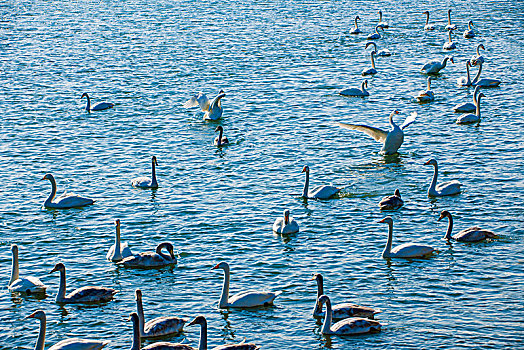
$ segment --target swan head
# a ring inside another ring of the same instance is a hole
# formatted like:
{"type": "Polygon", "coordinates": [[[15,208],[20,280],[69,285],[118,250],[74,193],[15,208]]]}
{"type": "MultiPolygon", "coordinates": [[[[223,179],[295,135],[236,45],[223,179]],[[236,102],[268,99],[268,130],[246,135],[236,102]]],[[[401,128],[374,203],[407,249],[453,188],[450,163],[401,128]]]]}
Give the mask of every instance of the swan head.
{"type": "Polygon", "coordinates": [[[374,46],[374,51],[378,50],[377,49],[377,47],[376,43],[372,42],[368,42],[365,47],[366,50],[369,46],[374,46]]]}
{"type": "Polygon", "coordinates": [[[85,92],[84,92],[81,97],[81,99],[85,97],[88,98],[89,98],[88,94],[85,92]]]}
{"type": "Polygon", "coordinates": [[[399,189],[396,189],[394,193],[395,196],[400,197],[401,197],[399,189]]]}
{"type": "Polygon", "coordinates": [[[158,164],[156,156],[152,156],[152,162],[156,165],[154,166],[158,166],[158,164]]]}
{"type": "Polygon", "coordinates": [[[330,303],[330,300],[328,296],[327,295],[323,295],[319,297],[318,302],[321,308],[324,303],[330,303]]]}
{"type": "Polygon", "coordinates": [[[355,19],[355,21],[360,20],[362,19],[358,16],[356,16],[355,19]]]}
{"type": "Polygon", "coordinates": [[[120,227],[120,221],[121,220],[117,219],[115,220],[115,224],[117,228],[120,227]]]}
{"type": "Polygon", "coordinates": [[[441,211],[439,218],[437,221],[441,221],[443,218],[447,217],[451,217],[451,214],[446,210],[442,210],[444,211],[441,211]]]}
{"type": "Polygon", "coordinates": [[[451,14],[452,10],[450,9],[448,9],[448,15],[451,14]]]}
{"type": "Polygon", "coordinates": [[[132,312],[130,315],[128,320],[131,320],[133,323],[134,324],[138,325],[139,321],[139,318],[137,313],[136,312],[132,312]]]}
{"type": "Polygon", "coordinates": [[[393,223],[393,219],[389,216],[386,217],[381,220],[377,222],[379,223],[386,223],[392,225],[393,223]]]}
{"type": "Polygon", "coordinates": [[[365,81],[364,79],[365,87],[368,88],[368,80],[366,79],[365,81]]]}
{"type": "Polygon", "coordinates": [[[427,10],[421,13],[425,14],[429,15],[429,11],[428,12],[427,10]]]}
{"type": "Polygon", "coordinates": [[[46,320],[46,316],[45,312],[41,310],[38,310],[25,317],[26,319],[29,318],[33,318],[38,319],[42,321],[44,321],[46,320]]]}
{"type": "Polygon", "coordinates": [[[55,266],[49,273],[52,273],[57,271],[64,272],[65,270],[65,265],[62,263],[57,263],[55,266]]]}
{"type": "Polygon", "coordinates": [[[223,131],[223,127],[220,125],[216,127],[215,132],[220,131],[224,132],[223,131]]]}
{"type": "Polygon", "coordinates": [[[309,173],[309,170],[310,172],[309,165],[308,167],[307,165],[303,167],[302,172],[302,173],[306,172],[304,173],[309,173]]]}
{"type": "Polygon", "coordinates": [[[437,165],[437,161],[435,159],[432,159],[428,160],[428,161],[423,164],[425,165],[431,165],[435,166],[437,165]]]}
{"type": "Polygon", "coordinates": [[[481,49],[486,50],[483,44],[482,43],[478,45],[477,48],[477,49],[481,49]]]}
{"type": "Polygon", "coordinates": [[[469,19],[468,26],[472,26],[473,25],[473,21],[471,19],[470,21],[469,19]]]}
{"type": "Polygon", "coordinates": [[[221,269],[225,271],[229,271],[230,268],[228,263],[226,262],[221,262],[219,263],[212,268],[213,269],[221,269]]]}
{"type": "Polygon", "coordinates": [[[289,224],[290,211],[287,209],[285,210],[284,211],[284,223],[285,225],[289,224]]]}
{"type": "Polygon", "coordinates": [[[200,325],[207,325],[207,321],[205,317],[201,315],[200,315],[196,317],[187,325],[189,326],[197,324],[200,325]]]}
{"type": "Polygon", "coordinates": [[[311,278],[311,280],[316,280],[317,282],[317,284],[323,282],[323,278],[322,274],[318,273],[314,273],[311,278]]]}
{"type": "Polygon", "coordinates": [[[135,292],[135,300],[142,300],[142,293],[140,289],[136,289],[135,292]]]}
{"type": "Polygon", "coordinates": [[[454,61],[454,57],[452,56],[448,56],[444,57],[447,58],[450,62],[454,64],[455,62],[454,61]]]}
{"type": "Polygon", "coordinates": [[[477,99],[481,98],[482,97],[487,97],[482,93],[481,93],[477,95],[477,99]]]}
{"type": "Polygon", "coordinates": [[[53,175],[49,173],[45,175],[41,180],[48,180],[53,181],[54,179],[53,175]]]}
{"type": "Polygon", "coordinates": [[[16,244],[12,244],[11,246],[11,250],[13,254],[17,254],[18,252],[18,246],[16,244]]]}

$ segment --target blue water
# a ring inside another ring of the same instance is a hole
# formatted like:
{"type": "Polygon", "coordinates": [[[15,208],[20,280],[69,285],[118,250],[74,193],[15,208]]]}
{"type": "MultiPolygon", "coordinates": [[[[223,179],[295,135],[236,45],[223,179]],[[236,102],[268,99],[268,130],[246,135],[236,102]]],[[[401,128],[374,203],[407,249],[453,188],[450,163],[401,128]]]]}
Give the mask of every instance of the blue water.
{"type": "MultiPolygon", "coordinates": [[[[340,89],[361,86],[360,72],[370,65],[365,36],[373,31],[379,6],[373,2],[351,1],[296,2],[228,1],[14,1],[0,4],[1,120],[0,165],[3,177],[0,212],[0,349],[34,349],[39,322],[23,319],[38,308],[47,311],[47,346],[69,337],[112,340],[106,349],[129,349],[132,335],[128,314],[135,311],[134,289],[143,290],[146,319],[167,315],[193,317],[201,313],[208,319],[210,347],[246,339],[267,349],[360,348],[518,348],[523,346],[524,247],[523,242],[523,128],[522,77],[523,65],[522,1],[477,2],[451,1],[446,3],[399,1],[379,4],[390,27],[376,44],[393,52],[392,58],[376,58],[378,74],[369,80],[370,97],[363,99],[338,96],[340,89]],[[351,301],[383,310],[376,318],[385,324],[381,333],[348,338],[323,336],[311,315],[316,295],[313,272],[323,272],[326,292],[334,302],[351,301]],[[106,251],[113,242],[114,219],[122,220],[122,238],[137,252],[152,250],[161,241],[172,241],[179,256],[176,268],[150,271],[121,270],[105,260],[106,251]],[[465,63],[480,42],[486,46],[483,76],[502,79],[501,88],[483,90],[482,120],[479,126],[456,125],[453,105],[470,101],[473,89],[456,87],[456,79],[465,74],[465,63]],[[381,259],[387,231],[376,203],[399,187],[406,204],[400,211],[389,213],[395,221],[394,245],[417,240],[440,250],[432,258],[409,261],[381,259]],[[218,311],[223,274],[210,269],[220,261],[231,263],[231,292],[250,289],[283,291],[271,309],[218,311]],[[363,123],[387,129],[389,112],[399,109],[398,123],[415,110],[418,120],[408,128],[398,158],[379,155],[381,145],[363,133],[339,128],[334,122],[363,123]],[[59,276],[48,273],[59,260],[66,265],[69,290],[86,285],[102,285],[118,289],[115,301],[99,306],[55,305],[59,276]],[[431,85],[437,100],[420,106],[412,98],[426,83],[419,69],[429,59],[442,59],[447,7],[453,8],[452,19],[457,25],[455,59],[431,85]],[[13,242],[20,246],[21,275],[41,276],[50,296],[42,300],[13,295],[7,291],[13,242]],[[442,209],[449,210],[455,217],[455,233],[474,224],[495,231],[501,237],[491,242],[469,244],[444,242],[446,221],[436,222],[442,209]],[[57,178],[59,194],[66,190],[97,199],[94,206],[69,210],[48,210],[41,208],[50,191],[49,181],[39,181],[48,171],[57,178]],[[225,90],[223,118],[218,122],[204,122],[200,111],[181,108],[186,99],[200,90],[213,97],[221,88],[225,90]],[[431,200],[426,195],[433,169],[422,164],[432,156],[440,162],[440,181],[459,180],[465,185],[462,195],[431,200]],[[302,191],[305,164],[310,165],[312,186],[331,183],[346,188],[341,198],[327,201],[303,200],[295,196],[302,191]],[[287,207],[301,226],[301,233],[286,238],[272,234],[271,225],[287,207]],[[151,155],[157,155],[159,190],[136,190],[130,186],[131,178],[150,174],[151,155]],[[87,114],[82,93],[89,92],[93,102],[115,102],[112,110],[87,114]],[[219,150],[212,143],[216,126],[221,124],[232,144],[219,150]],[[354,36],[348,33],[355,15],[361,16],[364,35],[354,36]],[[461,35],[472,18],[477,36],[466,41],[461,35]],[[426,8],[438,30],[423,32],[426,8]]],[[[198,346],[199,327],[186,327],[184,333],[169,340],[198,346]]]]}

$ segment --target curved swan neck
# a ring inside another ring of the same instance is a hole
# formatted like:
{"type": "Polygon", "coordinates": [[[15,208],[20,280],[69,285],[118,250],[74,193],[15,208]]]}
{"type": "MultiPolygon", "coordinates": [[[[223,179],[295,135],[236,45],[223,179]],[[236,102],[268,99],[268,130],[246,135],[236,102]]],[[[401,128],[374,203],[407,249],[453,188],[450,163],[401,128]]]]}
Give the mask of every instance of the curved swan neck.
{"type": "Polygon", "coordinates": [[[443,69],[444,68],[445,68],[447,64],[447,62],[449,59],[449,58],[447,55],[443,60],[441,64],[443,69]]]}
{"type": "Polygon", "coordinates": [[[156,176],[156,166],[155,168],[156,159],[152,159],[152,185],[153,187],[157,187],[158,186],[156,176]]]}
{"type": "Polygon", "coordinates": [[[306,177],[303,192],[303,197],[306,198],[308,197],[309,179],[309,171],[306,171],[306,177]]]}
{"type": "Polygon", "coordinates": [[[52,203],[52,201],[56,195],[57,189],[57,185],[55,179],[52,177],[49,178],[52,186],[52,190],[51,193],[43,205],[48,206],[48,204],[52,203]]]}
{"type": "Polygon", "coordinates": [[[314,313],[321,313],[322,309],[320,304],[319,301],[320,295],[321,297],[324,293],[323,292],[323,277],[321,276],[317,276],[316,280],[317,282],[317,291],[316,302],[315,306],[314,313]]]}
{"type": "Polygon", "coordinates": [[[428,192],[432,192],[435,191],[436,184],[438,175],[438,164],[436,163],[433,164],[434,168],[434,172],[431,184],[429,189],[428,192]]]}
{"type": "Polygon", "coordinates": [[[35,348],[35,350],[44,350],[45,337],[46,329],[46,319],[44,314],[44,317],[40,319],[40,326],[39,333],[37,341],[35,348]]]}
{"type": "Polygon", "coordinates": [[[230,280],[230,271],[229,267],[225,268],[224,269],[224,279],[222,291],[221,296],[219,303],[219,307],[222,308],[227,307],[228,305],[229,286],[230,280]]]}
{"type": "Polygon", "coordinates": [[[12,263],[11,278],[9,283],[8,286],[10,285],[19,278],[19,266],[18,255],[18,251],[17,249],[13,249],[12,254],[13,254],[12,259],[12,263]]]}
{"type": "Polygon", "coordinates": [[[375,69],[375,65],[374,56],[376,53],[377,52],[373,51],[371,53],[371,64],[373,69],[375,69]]]}
{"type": "Polygon", "coordinates": [[[199,350],[207,350],[207,322],[204,320],[205,321],[200,324],[201,326],[200,338],[199,343],[199,350]]]}
{"type": "Polygon", "coordinates": [[[322,333],[327,334],[331,333],[332,315],[332,309],[330,300],[329,299],[325,301],[326,306],[326,310],[324,322],[322,328],[322,333]]]}
{"type": "Polygon", "coordinates": [[[133,324],[133,336],[132,345],[130,350],[140,350],[141,340],[139,325],[139,320],[135,319],[137,318],[132,318],[133,324]]]}
{"type": "Polygon", "coordinates": [[[59,301],[64,299],[65,298],[66,286],[66,273],[65,269],[61,269],[60,271],[59,269],[60,275],[60,283],[58,292],[56,297],[56,301],[59,301]]]}
{"type": "Polygon", "coordinates": [[[470,31],[473,29],[471,27],[472,21],[469,21],[468,24],[468,30],[470,31]]]}
{"type": "Polygon", "coordinates": [[[165,247],[167,250],[167,246],[164,244],[159,244],[156,249],[156,253],[162,257],[167,260],[172,260],[172,259],[171,255],[167,255],[162,252],[162,251],[165,247]]]}
{"type": "Polygon", "coordinates": [[[365,87],[366,81],[363,81],[361,84],[361,90],[364,94],[366,91],[365,87]]]}
{"type": "Polygon", "coordinates": [[[85,109],[88,111],[92,110],[91,109],[90,106],[91,108],[91,104],[89,95],[86,93],[85,95],[87,100],[87,104],[85,109]]]}
{"type": "Polygon", "coordinates": [[[482,64],[481,62],[477,63],[479,64],[479,68],[477,73],[473,81],[473,84],[477,83],[480,77],[482,69],[482,64]]]}
{"type": "Polygon", "coordinates": [[[451,239],[451,234],[453,226],[453,219],[450,213],[447,215],[448,219],[448,225],[446,234],[444,238],[447,240],[451,239]]]}
{"type": "Polygon", "coordinates": [[[479,44],[476,49],[477,56],[480,56],[480,52],[479,51],[482,46],[482,44],[479,44]]]}
{"type": "Polygon", "coordinates": [[[470,71],[469,68],[470,64],[468,60],[466,63],[467,79],[467,85],[471,85],[470,71]]]}
{"type": "Polygon", "coordinates": [[[355,29],[358,29],[357,17],[355,17],[355,29]]]}
{"type": "Polygon", "coordinates": [[[427,11],[426,14],[426,25],[430,24],[429,23],[429,11],[427,11]]]}
{"type": "Polygon", "coordinates": [[[392,242],[393,236],[393,222],[391,221],[389,222],[388,223],[388,238],[386,246],[383,252],[382,257],[385,258],[390,257],[391,253],[392,242]]]}

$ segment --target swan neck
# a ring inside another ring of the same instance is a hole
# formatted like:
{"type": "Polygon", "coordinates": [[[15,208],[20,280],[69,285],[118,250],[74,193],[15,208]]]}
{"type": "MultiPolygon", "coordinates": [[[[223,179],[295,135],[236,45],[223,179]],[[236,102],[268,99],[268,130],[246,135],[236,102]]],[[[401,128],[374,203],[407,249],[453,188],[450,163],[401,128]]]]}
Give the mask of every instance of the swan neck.
{"type": "Polygon", "coordinates": [[[363,81],[361,85],[361,90],[364,94],[366,92],[365,85],[365,81],[363,81]]]}
{"type": "Polygon", "coordinates": [[[427,90],[430,91],[431,89],[431,81],[429,78],[427,81],[427,90]]]}
{"type": "Polygon", "coordinates": [[[469,61],[466,62],[467,79],[467,85],[471,85],[471,81],[470,74],[469,65],[468,63],[469,61]]]}
{"type": "Polygon", "coordinates": [[[44,204],[44,206],[47,206],[52,203],[52,201],[56,195],[57,189],[57,187],[56,182],[54,178],[50,178],[51,186],[52,184],[52,189],[51,193],[47,199],[44,204]]]}
{"type": "Polygon", "coordinates": [[[91,104],[89,95],[85,94],[87,95],[85,95],[87,99],[87,104],[85,109],[88,111],[92,110],[91,109],[90,106],[91,108],[91,104]]]}
{"type": "Polygon", "coordinates": [[[479,51],[481,46],[479,44],[476,49],[477,56],[480,56],[480,51],[479,51]]]}
{"type": "Polygon", "coordinates": [[[145,333],[144,331],[145,323],[143,307],[142,299],[141,298],[137,298],[136,302],[137,304],[138,324],[139,331],[141,335],[145,333]]]}
{"type": "Polygon", "coordinates": [[[167,255],[162,252],[162,249],[166,246],[162,245],[159,245],[156,249],[156,253],[166,260],[171,261],[169,260],[173,260],[172,259],[170,255],[167,255]]]}
{"type": "Polygon", "coordinates": [[[476,105],[476,114],[479,118],[480,116],[480,102],[481,98],[480,93],[478,96],[477,94],[476,105]]]}
{"type": "Polygon", "coordinates": [[[322,333],[327,334],[331,333],[332,315],[332,309],[330,299],[326,300],[326,310],[324,322],[322,328],[322,333]]]}
{"type": "Polygon", "coordinates": [[[117,224],[116,229],[115,246],[113,259],[119,258],[117,259],[122,259],[121,254],[121,249],[120,230],[120,225],[118,225],[117,224]]]}
{"type": "Polygon", "coordinates": [[[371,54],[371,64],[373,69],[375,69],[375,64],[374,57],[375,51],[372,51],[371,54]]]}
{"type": "Polygon", "coordinates": [[[445,68],[447,64],[447,62],[449,58],[450,57],[445,57],[443,60],[441,66],[442,64],[442,68],[445,68]]]}
{"type": "Polygon", "coordinates": [[[447,231],[445,237],[446,241],[447,240],[451,239],[451,235],[453,227],[453,219],[451,215],[448,215],[448,224],[447,231]]]}
{"type": "Polygon", "coordinates": [[[10,285],[19,278],[19,270],[18,251],[14,249],[12,259],[12,264],[11,277],[10,281],[8,285],[10,285]]]}
{"type": "Polygon", "coordinates": [[[201,324],[201,329],[199,343],[199,350],[207,350],[207,322],[205,322],[201,324]]]}
{"type": "Polygon", "coordinates": [[[224,308],[228,306],[229,287],[230,279],[230,273],[229,268],[225,268],[227,269],[224,269],[224,279],[222,291],[220,300],[219,305],[220,308],[224,308]]]}
{"type": "Polygon", "coordinates": [[[157,187],[158,183],[157,185],[156,173],[155,160],[152,160],[152,185],[153,187],[157,187]]]}
{"type": "Polygon", "coordinates": [[[473,81],[473,84],[477,83],[480,77],[482,69],[482,63],[479,63],[479,68],[477,73],[473,81]]]}
{"type": "Polygon", "coordinates": [[[451,30],[448,30],[448,33],[449,43],[453,42],[452,41],[451,34],[451,30]]]}
{"type": "Polygon", "coordinates": [[[430,24],[429,23],[429,12],[426,12],[426,25],[430,24]]]}
{"type": "Polygon", "coordinates": [[[437,164],[433,164],[434,168],[434,172],[432,180],[430,187],[428,191],[430,192],[434,192],[435,190],[438,174],[438,166],[437,164]]]}
{"type": "Polygon", "coordinates": [[[355,18],[355,29],[359,28],[358,27],[357,18],[355,18]]]}
{"type": "Polygon", "coordinates": [[[383,252],[382,257],[385,258],[390,257],[391,253],[392,242],[393,238],[393,222],[388,222],[388,238],[386,246],[383,252]]]}
{"type": "Polygon", "coordinates": [[[451,25],[451,13],[452,12],[448,11],[448,25],[451,25]]]}
{"type": "Polygon", "coordinates": [[[136,320],[133,320],[133,336],[132,345],[130,350],[140,350],[141,337],[140,333],[139,324],[137,324],[136,320]]]}
{"type": "Polygon", "coordinates": [[[320,295],[321,297],[324,293],[323,292],[323,280],[321,279],[317,279],[317,293],[316,302],[315,306],[314,313],[315,314],[321,313],[322,310],[319,301],[320,295]]]}
{"type": "Polygon", "coordinates": [[[65,270],[60,270],[60,280],[59,289],[56,297],[56,301],[60,301],[64,299],[65,298],[66,286],[66,274],[65,270]]]}
{"type": "Polygon", "coordinates": [[[35,348],[35,350],[44,350],[45,337],[46,329],[46,319],[44,315],[44,318],[40,319],[40,326],[39,333],[37,341],[35,348]]]}
{"type": "Polygon", "coordinates": [[[303,197],[306,198],[308,197],[309,181],[309,172],[307,171],[305,176],[306,176],[303,192],[303,197]]]}

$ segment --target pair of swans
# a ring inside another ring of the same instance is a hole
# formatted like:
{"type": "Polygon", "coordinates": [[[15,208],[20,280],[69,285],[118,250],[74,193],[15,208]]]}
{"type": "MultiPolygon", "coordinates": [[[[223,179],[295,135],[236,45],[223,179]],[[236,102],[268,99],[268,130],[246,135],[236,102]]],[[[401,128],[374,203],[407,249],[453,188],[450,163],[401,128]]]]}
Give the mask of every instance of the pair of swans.
{"type": "Polygon", "coordinates": [[[437,60],[433,60],[428,62],[421,68],[421,72],[427,74],[438,74],[442,69],[446,67],[448,59],[451,63],[454,63],[454,58],[450,56],[446,56],[442,61],[437,60]]]}
{"type": "Polygon", "coordinates": [[[474,90],[473,97],[473,103],[468,102],[468,103],[457,104],[453,109],[455,113],[471,113],[476,112],[477,95],[480,89],[480,86],[476,86],[474,90]]]}
{"type": "Polygon", "coordinates": [[[86,110],[88,112],[95,111],[99,111],[107,109],[114,107],[114,104],[112,103],[103,102],[98,104],[91,108],[91,101],[89,96],[87,93],[83,93],[81,97],[81,99],[85,97],[86,97],[87,101],[86,110]]]}
{"type": "Polygon", "coordinates": [[[435,97],[433,92],[431,89],[431,77],[427,77],[427,90],[421,90],[417,96],[415,96],[417,102],[429,102],[434,101],[435,97]]]}
{"type": "Polygon", "coordinates": [[[284,210],[284,216],[276,219],[273,225],[273,232],[280,234],[289,234],[298,233],[299,231],[299,226],[297,222],[295,221],[293,217],[290,217],[290,212],[288,209],[284,210]]]}
{"type": "Polygon", "coordinates": [[[445,50],[451,50],[456,49],[456,44],[452,41],[452,37],[453,29],[449,29],[448,32],[448,42],[444,43],[443,48],[445,50]]]}
{"type": "Polygon", "coordinates": [[[308,199],[329,199],[336,195],[336,194],[342,189],[331,185],[320,185],[311,190],[309,190],[310,169],[307,165],[303,167],[302,172],[306,174],[305,182],[303,190],[302,197],[308,199]]]}
{"type": "Polygon", "coordinates": [[[430,31],[435,29],[435,26],[429,23],[429,11],[424,11],[423,14],[426,14],[426,22],[424,28],[425,31],[430,31]]]}
{"type": "Polygon", "coordinates": [[[94,303],[107,302],[111,300],[117,292],[117,291],[111,288],[92,286],[87,286],[76,289],[67,295],[66,294],[66,273],[64,263],[57,263],[51,272],[60,271],[60,283],[58,292],[55,301],[58,303],[94,303]]]}
{"type": "Polygon", "coordinates": [[[223,109],[221,103],[221,99],[226,96],[225,92],[222,90],[220,90],[217,96],[213,100],[209,100],[207,96],[204,93],[200,92],[190,98],[183,106],[185,108],[190,108],[199,106],[204,113],[203,120],[216,120],[220,119],[223,113],[223,109]]]}
{"type": "Polygon", "coordinates": [[[155,252],[145,252],[129,256],[117,262],[117,265],[129,268],[160,268],[176,264],[177,260],[174,254],[174,248],[172,244],[168,242],[163,242],[156,247],[155,252]],[[169,254],[165,254],[162,252],[163,248],[167,250],[169,254]]]}
{"type": "Polygon", "coordinates": [[[392,249],[393,233],[393,219],[388,216],[383,219],[378,222],[381,223],[387,223],[389,227],[388,234],[388,238],[385,249],[383,250],[382,257],[385,258],[418,258],[428,256],[436,250],[434,248],[428,245],[421,244],[415,243],[405,243],[398,246],[392,249]]]}
{"type": "Polygon", "coordinates": [[[354,21],[355,25],[355,26],[350,29],[350,34],[358,34],[362,33],[362,32],[359,27],[358,29],[358,25],[357,21],[360,20],[361,20],[359,16],[356,16],[354,21]]]}
{"type": "Polygon", "coordinates": [[[377,44],[374,42],[368,42],[365,47],[366,49],[370,46],[374,46],[374,50],[376,54],[376,56],[384,56],[382,57],[390,56],[392,55],[391,51],[387,49],[378,50],[377,44]]]}
{"type": "Polygon", "coordinates": [[[227,137],[223,136],[223,127],[219,125],[219,126],[216,127],[215,132],[219,131],[219,136],[217,136],[214,140],[214,145],[218,147],[224,146],[229,144],[229,141],[227,137]]]}
{"type": "Polygon", "coordinates": [[[66,209],[85,206],[93,204],[94,200],[84,197],[69,193],[65,193],[55,199],[57,188],[56,180],[54,179],[53,175],[48,173],[41,180],[47,180],[51,181],[52,189],[51,193],[44,203],[44,207],[49,208],[62,209],[66,209]]]}
{"type": "MultiPolygon", "coordinates": [[[[98,350],[104,348],[110,341],[103,341],[86,339],[70,338],[60,341],[52,346],[47,350],[98,350]]],[[[37,310],[25,318],[34,318],[40,320],[40,328],[35,350],[44,350],[46,329],[46,316],[45,312],[41,310],[37,310]]]]}
{"type": "MultiPolygon", "coordinates": [[[[380,310],[376,310],[372,308],[358,305],[350,303],[343,303],[332,306],[332,319],[338,320],[345,319],[351,317],[360,317],[372,319],[374,318],[374,315],[381,312],[380,310]]],[[[324,282],[323,276],[319,273],[314,273],[312,279],[317,281],[317,294],[315,306],[313,312],[313,317],[317,318],[326,316],[322,310],[322,306],[319,302],[320,297],[324,295],[323,280],[324,282]]]]}
{"type": "Polygon", "coordinates": [[[106,260],[113,262],[118,262],[124,259],[133,255],[133,254],[129,247],[127,243],[122,243],[120,237],[120,226],[121,224],[118,218],[115,222],[116,229],[115,242],[109,249],[106,255],[106,260]]]}
{"type": "Polygon", "coordinates": [[[389,117],[389,122],[392,128],[389,132],[387,132],[378,128],[365,125],[341,123],[339,121],[338,125],[344,128],[361,131],[372,137],[377,141],[383,144],[382,152],[386,155],[391,155],[397,153],[403,142],[404,138],[404,134],[403,130],[408,126],[414,122],[417,116],[417,112],[412,112],[410,116],[407,117],[402,125],[398,126],[393,120],[393,116],[400,113],[398,110],[394,110],[389,117]]]}
{"type": "Polygon", "coordinates": [[[381,210],[393,210],[398,209],[403,206],[404,202],[401,197],[399,189],[394,190],[394,195],[390,196],[386,196],[382,198],[383,199],[379,202],[379,206],[381,210]]]}
{"type": "Polygon", "coordinates": [[[227,262],[220,262],[211,269],[222,269],[224,272],[224,281],[218,308],[249,308],[273,305],[274,300],[281,292],[276,293],[263,291],[258,292],[250,291],[240,292],[229,298],[230,268],[227,262]]]}
{"type": "Polygon", "coordinates": [[[345,89],[339,92],[340,95],[352,97],[364,97],[369,96],[369,92],[365,89],[368,87],[368,80],[366,79],[362,81],[361,85],[361,89],[355,88],[351,88],[345,89]]]}
{"type": "Polygon", "coordinates": [[[11,292],[15,292],[24,293],[28,295],[35,294],[45,294],[47,286],[42,283],[39,278],[31,276],[23,277],[19,277],[19,263],[18,254],[19,250],[17,245],[13,244],[11,247],[12,257],[12,263],[11,276],[10,280],[8,284],[8,290],[11,292]]]}
{"type": "Polygon", "coordinates": [[[495,238],[498,236],[496,234],[488,230],[483,229],[476,226],[471,227],[463,230],[452,236],[451,234],[453,227],[453,219],[451,215],[448,211],[444,210],[443,209],[438,220],[439,221],[445,218],[448,218],[448,227],[444,239],[449,240],[453,239],[454,240],[462,242],[478,242],[487,239],[495,238]]]}
{"type": "Polygon", "coordinates": [[[460,193],[462,184],[458,181],[454,180],[436,185],[438,174],[438,165],[436,159],[430,159],[423,165],[433,165],[434,171],[433,177],[429,188],[427,193],[429,197],[438,197],[451,195],[455,195],[460,193]]]}
{"type": "Polygon", "coordinates": [[[480,122],[481,117],[480,106],[480,101],[481,97],[485,97],[486,96],[482,93],[478,93],[478,90],[479,86],[477,86],[473,95],[475,105],[476,109],[475,114],[471,113],[465,113],[458,117],[456,121],[457,124],[467,124],[476,123],[480,122]]]}
{"type": "Polygon", "coordinates": [[[158,166],[158,164],[156,156],[152,156],[152,176],[151,178],[147,177],[138,177],[132,180],[132,186],[138,188],[143,188],[145,189],[150,188],[155,189],[159,187],[158,184],[156,176],[156,166],[158,166]]]}
{"type": "Polygon", "coordinates": [[[470,20],[468,23],[468,29],[464,31],[463,36],[465,38],[471,38],[475,37],[475,34],[472,28],[473,22],[470,20]]]}

